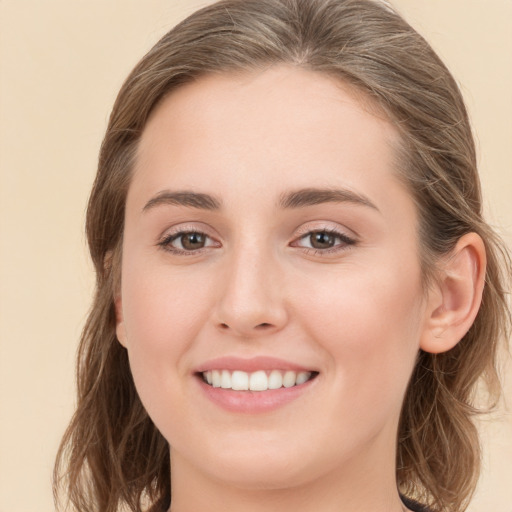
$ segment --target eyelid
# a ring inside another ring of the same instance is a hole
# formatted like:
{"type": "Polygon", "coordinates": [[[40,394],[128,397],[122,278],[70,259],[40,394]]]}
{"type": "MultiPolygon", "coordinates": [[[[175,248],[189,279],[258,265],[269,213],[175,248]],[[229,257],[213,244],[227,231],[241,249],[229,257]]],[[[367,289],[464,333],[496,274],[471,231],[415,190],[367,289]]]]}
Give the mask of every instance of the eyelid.
{"type": "Polygon", "coordinates": [[[165,230],[162,235],[159,236],[156,245],[162,249],[173,254],[180,255],[197,255],[201,254],[212,247],[220,247],[221,245],[210,232],[211,230],[203,225],[199,226],[196,224],[188,224],[179,224],[165,230]],[[172,241],[180,237],[180,236],[189,233],[197,233],[214,242],[214,243],[198,249],[192,250],[181,249],[173,247],[170,245],[172,241]]]}
{"type": "Polygon", "coordinates": [[[324,221],[317,221],[313,222],[309,222],[302,225],[297,229],[295,238],[299,238],[302,236],[309,234],[313,232],[326,232],[330,233],[337,234],[342,237],[357,242],[359,239],[358,235],[352,230],[338,224],[329,223],[324,221]]]}
{"type": "Polygon", "coordinates": [[[338,226],[335,227],[324,223],[320,224],[306,223],[298,229],[295,237],[290,245],[293,247],[300,247],[304,252],[322,256],[337,255],[348,250],[353,246],[357,244],[358,240],[357,236],[347,233],[348,230],[338,226]],[[296,244],[314,233],[325,233],[330,234],[339,239],[342,243],[333,246],[329,248],[319,249],[312,247],[304,247],[296,244]]]}
{"type": "MultiPolygon", "coordinates": [[[[295,242],[299,240],[305,239],[309,236],[314,233],[325,233],[333,236],[339,239],[346,244],[349,245],[355,244],[357,241],[349,237],[343,233],[335,230],[327,229],[317,229],[319,230],[314,230],[307,232],[307,233],[296,238],[294,241],[295,242]]],[[[329,250],[328,248],[323,251],[329,250]]],[[[316,249],[319,250],[321,249],[316,249]]]]}
{"type": "Polygon", "coordinates": [[[203,223],[180,223],[166,228],[158,238],[160,240],[167,238],[170,236],[175,235],[182,233],[188,233],[192,232],[199,233],[203,234],[211,238],[215,238],[216,235],[213,234],[213,230],[203,223]]]}

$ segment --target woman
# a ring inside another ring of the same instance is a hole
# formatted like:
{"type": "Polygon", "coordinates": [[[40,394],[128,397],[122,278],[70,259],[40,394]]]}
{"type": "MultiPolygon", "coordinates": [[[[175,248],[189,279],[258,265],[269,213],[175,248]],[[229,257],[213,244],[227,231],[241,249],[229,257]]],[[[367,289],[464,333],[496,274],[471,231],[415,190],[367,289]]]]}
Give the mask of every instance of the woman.
{"type": "Polygon", "coordinates": [[[463,511],[474,489],[479,469],[478,437],[471,421],[475,384],[484,376],[492,398],[498,394],[495,360],[499,339],[507,332],[506,281],[510,266],[504,247],[483,219],[474,145],[466,111],[454,80],[426,42],[385,4],[366,0],[225,0],[195,13],[166,35],[136,66],[119,93],[101,150],[98,172],[88,208],[87,233],[97,273],[97,294],[80,345],[77,411],[61,445],[55,472],[57,479],[67,452],[68,496],[78,510],[112,512],[120,509],[183,512],[202,509],[225,510],[463,511]]]}

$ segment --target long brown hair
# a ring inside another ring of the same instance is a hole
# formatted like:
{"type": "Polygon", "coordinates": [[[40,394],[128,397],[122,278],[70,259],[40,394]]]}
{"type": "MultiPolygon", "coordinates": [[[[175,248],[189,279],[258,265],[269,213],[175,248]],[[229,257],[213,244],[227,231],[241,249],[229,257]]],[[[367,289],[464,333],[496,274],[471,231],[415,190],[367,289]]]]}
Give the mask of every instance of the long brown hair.
{"type": "Polygon", "coordinates": [[[134,387],[125,349],[116,341],[113,297],[118,285],[125,202],[137,146],[148,117],[162,98],[176,88],[206,74],[263,69],[282,62],[330,75],[358,89],[391,120],[401,135],[398,172],[408,186],[418,208],[425,282],[432,275],[438,257],[449,252],[464,233],[477,232],[485,242],[488,264],[482,305],[473,326],[456,347],[444,354],[419,353],[404,403],[398,433],[397,484],[401,492],[430,506],[433,511],[460,512],[466,508],[479,476],[480,453],[477,432],[471,418],[476,413],[473,403],[476,384],[484,378],[492,400],[498,396],[499,384],[495,367],[498,342],[507,334],[510,319],[505,296],[511,264],[505,247],[482,218],[482,205],[474,143],[466,110],[455,80],[425,40],[386,4],[370,0],[224,0],[195,13],[164,36],[131,72],[117,97],[101,149],[98,170],[87,211],[87,237],[96,272],[96,294],[80,343],[77,366],[78,407],[61,443],[54,472],[56,499],[62,490],[76,510],[91,512],[141,511],[150,504],[163,508],[170,502],[170,475],[169,446],[145,412],[134,387]]]}

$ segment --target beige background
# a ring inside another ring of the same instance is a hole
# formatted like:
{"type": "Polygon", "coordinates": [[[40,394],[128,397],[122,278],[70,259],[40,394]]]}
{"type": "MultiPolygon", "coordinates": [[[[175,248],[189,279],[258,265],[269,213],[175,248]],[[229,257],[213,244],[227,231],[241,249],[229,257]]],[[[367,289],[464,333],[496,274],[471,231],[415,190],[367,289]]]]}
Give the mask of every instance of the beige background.
{"type": "MultiPolygon", "coordinates": [[[[0,165],[0,512],[41,512],[53,510],[50,487],[52,463],[60,437],[71,414],[74,400],[73,365],[77,341],[89,304],[93,277],[86,253],[83,231],[85,203],[95,170],[97,152],[115,94],[132,66],[174,23],[208,1],[201,0],[0,0],[0,165]]],[[[502,227],[510,244],[512,237],[512,33],[512,0],[395,0],[395,4],[440,53],[460,83],[467,100],[478,137],[482,175],[489,219],[502,227]]],[[[494,420],[482,422],[485,472],[470,512],[512,512],[512,410],[503,408],[494,420]]],[[[512,397],[511,369],[508,365],[507,394],[512,397]]]]}

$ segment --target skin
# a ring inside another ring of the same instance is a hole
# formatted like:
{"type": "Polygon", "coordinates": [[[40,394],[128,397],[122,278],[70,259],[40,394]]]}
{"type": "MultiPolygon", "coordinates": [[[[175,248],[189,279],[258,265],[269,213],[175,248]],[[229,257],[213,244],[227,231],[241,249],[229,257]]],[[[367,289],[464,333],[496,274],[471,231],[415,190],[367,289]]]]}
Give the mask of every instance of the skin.
{"type": "MultiPolygon", "coordinates": [[[[135,385],[150,416],[171,446],[173,512],[200,510],[394,512],[403,510],[395,483],[396,435],[401,404],[421,344],[440,352],[458,341],[445,320],[443,301],[459,290],[457,276],[474,275],[472,283],[481,280],[482,257],[474,240],[459,244],[456,270],[444,288],[438,286],[428,293],[422,288],[416,213],[410,194],[394,173],[394,149],[399,137],[390,123],[370,110],[349,88],[320,74],[281,65],[256,74],[207,76],[174,92],[155,110],[143,133],[126,205],[121,286],[116,301],[118,339],[127,348],[135,385]],[[297,399],[268,413],[248,414],[227,411],[210,401],[201,391],[194,370],[211,359],[227,355],[248,358],[268,354],[319,372],[317,377],[297,399]],[[296,208],[277,207],[281,194],[314,187],[350,191],[359,201],[332,201],[296,208]],[[178,191],[210,194],[222,205],[216,211],[158,200],[163,193],[178,191]],[[187,239],[169,237],[180,231],[205,233],[204,248],[175,253],[187,239]],[[308,233],[334,230],[341,235],[328,235],[332,250],[316,249],[308,233]]],[[[469,321],[479,299],[472,298],[465,314],[469,321]]]]}

